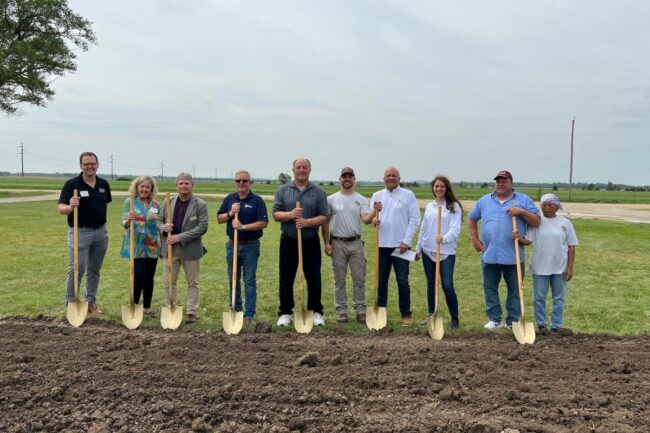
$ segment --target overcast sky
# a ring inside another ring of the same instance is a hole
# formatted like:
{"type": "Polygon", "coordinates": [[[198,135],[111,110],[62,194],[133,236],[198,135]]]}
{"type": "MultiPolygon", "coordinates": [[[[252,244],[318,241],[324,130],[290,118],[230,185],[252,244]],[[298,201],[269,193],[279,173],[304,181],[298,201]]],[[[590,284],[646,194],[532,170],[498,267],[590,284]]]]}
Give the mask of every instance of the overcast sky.
{"type": "Polygon", "coordinates": [[[379,180],[388,165],[399,167],[403,180],[430,179],[440,172],[455,181],[489,181],[501,169],[510,169],[518,182],[569,182],[571,119],[575,117],[574,182],[612,182],[639,185],[649,185],[650,141],[650,1],[433,1],[323,0],[283,1],[69,0],[72,9],[93,22],[99,43],[87,52],[78,52],[78,72],[55,80],[56,97],[45,109],[22,108],[22,116],[0,117],[0,171],[20,172],[19,144],[24,143],[26,172],[76,172],[79,152],[92,149],[100,156],[100,172],[109,173],[112,156],[114,173],[145,174],[171,176],[183,170],[207,177],[229,177],[236,169],[247,168],[259,179],[290,171],[293,158],[306,155],[312,162],[312,179],[336,179],[343,165],[354,167],[360,180],[379,180]]]}

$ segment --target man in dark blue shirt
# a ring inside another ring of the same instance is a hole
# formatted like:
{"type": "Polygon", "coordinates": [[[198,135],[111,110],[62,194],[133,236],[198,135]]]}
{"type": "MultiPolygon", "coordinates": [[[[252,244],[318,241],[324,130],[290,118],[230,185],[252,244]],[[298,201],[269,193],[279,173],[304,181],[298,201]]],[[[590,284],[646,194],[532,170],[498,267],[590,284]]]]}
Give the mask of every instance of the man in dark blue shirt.
{"type": "Polygon", "coordinates": [[[224,200],[217,213],[217,220],[219,224],[227,223],[226,232],[229,238],[226,248],[229,282],[232,288],[233,258],[233,245],[234,231],[238,230],[237,268],[235,310],[242,311],[240,276],[243,276],[246,296],[244,314],[244,323],[248,326],[252,325],[256,309],[256,272],[258,260],[260,253],[260,239],[263,235],[263,229],[267,227],[268,221],[266,206],[262,198],[251,191],[252,177],[248,171],[240,170],[235,173],[235,180],[236,192],[229,194],[224,200]],[[238,219],[234,218],[238,213],[238,219]]]}

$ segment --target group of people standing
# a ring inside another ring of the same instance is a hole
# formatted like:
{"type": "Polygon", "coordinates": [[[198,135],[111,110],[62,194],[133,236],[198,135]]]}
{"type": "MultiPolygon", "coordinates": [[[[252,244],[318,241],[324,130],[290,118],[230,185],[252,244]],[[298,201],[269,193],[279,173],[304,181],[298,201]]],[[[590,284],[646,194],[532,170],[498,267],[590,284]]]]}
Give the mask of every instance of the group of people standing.
{"type": "MultiPolygon", "coordinates": [[[[370,201],[355,190],[355,171],[349,167],[342,168],[339,178],[340,190],[328,197],[323,190],[310,181],[311,163],[307,158],[297,158],[292,165],[294,180],[277,188],[272,207],[272,218],[282,224],[279,251],[279,295],[278,326],[290,326],[294,304],[293,286],[300,264],[307,283],[307,309],[313,311],[314,326],[325,326],[321,273],[322,258],[320,240],[321,234],[325,254],[331,257],[334,280],[334,305],[337,323],[348,322],[347,271],[349,267],[353,285],[352,295],[355,320],[366,323],[366,263],[361,223],[374,225],[378,231],[378,307],[387,307],[389,274],[394,269],[398,292],[398,302],[403,326],[412,326],[409,274],[410,261],[422,261],[427,281],[428,313],[435,311],[436,260],[440,261],[440,279],[451,319],[449,326],[453,330],[460,325],[458,298],[454,286],[454,272],[457,244],[462,225],[463,208],[446,176],[436,176],[431,183],[433,201],[427,204],[422,220],[414,192],[400,186],[400,173],[396,167],[388,167],[383,173],[384,188],[374,193],[370,201]],[[298,261],[298,237],[302,239],[302,264],[298,261]],[[419,235],[413,252],[412,244],[419,227],[419,235]]],[[[554,303],[550,327],[555,331],[562,326],[566,282],[572,278],[577,240],[571,222],[556,213],[563,206],[553,194],[542,196],[542,217],[531,198],[514,190],[511,172],[501,170],[495,177],[495,191],[480,198],[468,216],[468,227],[472,244],[482,255],[482,269],[488,331],[510,326],[521,317],[513,237],[519,238],[523,262],[523,245],[534,244],[531,266],[535,293],[535,316],[539,327],[546,329],[546,295],[550,284],[554,303]],[[507,285],[506,316],[504,322],[497,288],[502,277],[507,285]],[[510,222],[511,216],[518,220],[515,228],[510,222]]],[[[186,323],[195,323],[200,302],[200,261],[206,251],[202,239],[208,230],[208,204],[193,193],[194,182],[190,173],[180,173],[176,179],[177,194],[169,203],[158,204],[156,181],[150,176],[137,177],[132,183],[133,205],[128,197],[124,202],[122,224],[124,228],[134,225],[134,302],[139,303],[142,295],[145,314],[154,317],[151,303],[158,257],[167,258],[167,248],[172,247],[171,272],[165,259],[164,280],[166,287],[171,273],[171,299],[165,297],[165,303],[177,301],[176,282],[182,266],[188,286],[186,323]]],[[[79,208],[79,281],[86,274],[86,296],[89,312],[102,314],[95,302],[101,267],[108,245],[106,222],[107,205],[112,200],[109,182],[97,176],[98,157],[90,151],[80,155],[81,174],[65,182],[59,199],[58,212],[68,215],[68,241],[70,260],[66,290],[66,303],[75,302],[72,230],[74,209],[79,208]]],[[[235,191],[226,197],[217,211],[217,223],[226,224],[226,256],[230,284],[233,277],[234,233],[237,232],[237,262],[235,299],[230,299],[237,311],[243,311],[245,323],[252,324],[256,313],[256,274],[260,251],[260,239],[269,222],[266,207],[262,198],[251,190],[253,179],[247,170],[235,172],[235,191]]],[[[120,255],[129,258],[130,233],[126,229],[120,255]]]]}

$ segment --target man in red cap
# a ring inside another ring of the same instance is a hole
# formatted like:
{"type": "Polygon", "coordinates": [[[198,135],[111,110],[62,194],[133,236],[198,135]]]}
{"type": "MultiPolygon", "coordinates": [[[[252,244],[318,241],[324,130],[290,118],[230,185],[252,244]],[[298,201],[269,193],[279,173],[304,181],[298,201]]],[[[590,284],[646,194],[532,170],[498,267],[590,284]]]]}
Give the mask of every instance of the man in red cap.
{"type": "MultiPolygon", "coordinates": [[[[484,294],[488,321],[484,328],[494,330],[503,327],[510,329],[512,321],[518,321],[521,315],[518,288],[518,280],[516,268],[516,257],[512,232],[516,230],[521,236],[525,235],[527,226],[536,227],[540,225],[541,219],[539,211],[530,197],[514,190],[512,173],[502,169],[495,177],[495,190],[479,199],[476,205],[469,213],[468,228],[474,248],[482,254],[482,269],[484,294]],[[502,309],[499,298],[498,287],[502,276],[506,283],[507,289],[506,309],[507,313],[505,325],[501,323],[502,309]],[[517,216],[517,227],[512,227],[512,216],[517,216]],[[480,239],[478,232],[478,220],[482,220],[480,239]]],[[[523,274],[524,248],[520,246],[521,269],[523,274]]]]}

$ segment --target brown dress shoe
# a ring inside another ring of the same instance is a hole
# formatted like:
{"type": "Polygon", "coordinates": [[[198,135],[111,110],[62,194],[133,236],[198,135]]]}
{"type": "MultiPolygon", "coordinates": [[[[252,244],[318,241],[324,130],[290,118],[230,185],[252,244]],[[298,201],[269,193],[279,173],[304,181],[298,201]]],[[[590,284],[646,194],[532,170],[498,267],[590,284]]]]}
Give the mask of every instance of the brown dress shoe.
{"type": "Polygon", "coordinates": [[[366,322],[366,315],[365,313],[361,313],[356,315],[356,320],[358,323],[362,323],[365,324],[366,322]]]}
{"type": "Polygon", "coordinates": [[[97,307],[96,303],[92,302],[89,302],[88,305],[88,313],[93,314],[103,314],[104,312],[97,307]]]}
{"type": "Polygon", "coordinates": [[[194,314],[187,314],[187,316],[185,322],[187,324],[191,324],[197,321],[198,319],[196,315],[194,314]]]}
{"type": "Polygon", "coordinates": [[[403,327],[410,327],[413,325],[413,321],[412,317],[408,316],[410,317],[403,317],[401,323],[403,327]]]}

